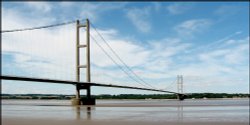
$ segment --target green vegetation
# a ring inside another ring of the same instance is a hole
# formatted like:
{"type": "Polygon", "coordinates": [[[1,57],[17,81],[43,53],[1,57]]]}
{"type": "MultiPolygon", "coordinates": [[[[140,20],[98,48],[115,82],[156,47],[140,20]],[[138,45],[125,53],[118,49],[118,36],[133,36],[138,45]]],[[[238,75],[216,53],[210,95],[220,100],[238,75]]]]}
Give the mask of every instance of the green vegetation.
{"type": "MultiPolygon", "coordinates": [[[[174,94],[134,94],[127,94],[113,95],[109,95],[105,94],[103,95],[93,95],[94,98],[99,99],[175,99],[178,97],[174,94]]],[[[67,95],[49,94],[1,94],[1,99],[53,99],[64,100],[68,100],[75,97],[74,95],[67,95]]],[[[187,99],[191,99],[193,98],[197,99],[204,98],[249,98],[250,96],[250,94],[244,94],[238,93],[234,94],[220,93],[191,93],[187,94],[187,99]]],[[[83,98],[86,96],[80,96],[83,98]]]]}

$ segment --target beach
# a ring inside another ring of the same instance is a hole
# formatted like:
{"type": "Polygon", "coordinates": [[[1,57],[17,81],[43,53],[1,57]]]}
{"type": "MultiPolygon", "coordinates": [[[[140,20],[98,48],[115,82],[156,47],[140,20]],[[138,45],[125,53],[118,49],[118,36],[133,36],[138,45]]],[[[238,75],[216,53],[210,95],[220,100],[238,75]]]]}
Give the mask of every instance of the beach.
{"type": "Polygon", "coordinates": [[[212,100],[187,100],[183,101],[173,100],[97,100],[97,106],[71,106],[69,100],[2,100],[2,125],[42,125],[46,124],[61,125],[99,125],[183,125],[181,124],[190,125],[249,125],[249,99],[228,99],[226,100],[214,99],[212,100]]]}
{"type": "Polygon", "coordinates": [[[84,121],[66,120],[50,120],[32,119],[10,119],[6,118],[8,119],[4,119],[2,123],[4,125],[53,125],[84,125],[82,124],[87,125],[185,125],[183,124],[188,125],[249,125],[249,123],[239,122],[200,122],[161,122],[151,122],[135,121],[131,122],[125,121],[84,121]]]}

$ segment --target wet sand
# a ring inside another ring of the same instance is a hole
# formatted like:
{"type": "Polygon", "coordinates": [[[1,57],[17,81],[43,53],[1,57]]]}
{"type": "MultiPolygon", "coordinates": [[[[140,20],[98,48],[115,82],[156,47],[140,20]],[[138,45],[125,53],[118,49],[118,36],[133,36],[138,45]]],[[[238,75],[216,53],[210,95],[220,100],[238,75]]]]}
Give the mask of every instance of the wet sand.
{"type": "Polygon", "coordinates": [[[245,99],[243,100],[186,100],[181,102],[174,100],[99,100],[96,106],[70,106],[67,100],[21,100],[4,100],[2,106],[2,125],[185,125],[249,125],[249,99],[245,99]]]}
{"type": "Polygon", "coordinates": [[[249,125],[249,123],[239,122],[151,122],[135,121],[131,122],[133,121],[92,121],[74,120],[49,120],[35,119],[31,119],[9,118],[3,118],[2,125],[249,125]]]}

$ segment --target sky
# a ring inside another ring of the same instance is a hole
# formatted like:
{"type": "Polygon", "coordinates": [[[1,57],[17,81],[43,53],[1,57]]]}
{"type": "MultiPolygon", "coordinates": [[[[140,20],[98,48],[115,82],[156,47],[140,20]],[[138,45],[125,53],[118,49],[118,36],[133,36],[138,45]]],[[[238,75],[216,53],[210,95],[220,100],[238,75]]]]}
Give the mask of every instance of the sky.
{"type": "MultiPolygon", "coordinates": [[[[88,18],[105,40],[119,56],[133,71],[136,74],[147,83],[158,89],[165,89],[171,91],[177,91],[176,79],[177,75],[183,75],[184,93],[191,93],[207,92],[224,93],[249,93],[249,2],[34,2],[28,1],[26,2],[2,2],[2,22],[1,26],[2,30],[7,30],[27,28],[54,24],[72,21],[79,19],[83,25],[88,18]]],[[[67,80],[75,80],[76,23],[50,28],[28,31],[8,33],[2,33],[2,48],[1,52],[2,60],[2,75],[9,75],[67,80]]],[[[144,86],[136,82],[127,75],[114,63],[104,53],[98,44],[122,67],[127,71],[97,33],[91,25],[90,33],[91,35],[90,43],[91,63],[91,81],[100,83],[131,86],[144,87],[144,86]]],[[[75,86],[62,84],[38,83],[15,81],[10,81],[2,80],[2,93],[13,94],[75,94],[75,86]]],[[[124,89],[97,87],[92,87],[92,94],[159,94],[158,92],[124,89]]],[[[83,27],[80,31],[80,43],[85,45],[86,33],[83,27]]],[[[81,58],[80,60],[81,64],[85,64],[85,49],[81,49],[80,54],[81,58]]],[[[85,81],[85,70],[81,70],[81,81],[85,81]]],[[[84,89],[81,94],[85,94],[84,89]]]]}

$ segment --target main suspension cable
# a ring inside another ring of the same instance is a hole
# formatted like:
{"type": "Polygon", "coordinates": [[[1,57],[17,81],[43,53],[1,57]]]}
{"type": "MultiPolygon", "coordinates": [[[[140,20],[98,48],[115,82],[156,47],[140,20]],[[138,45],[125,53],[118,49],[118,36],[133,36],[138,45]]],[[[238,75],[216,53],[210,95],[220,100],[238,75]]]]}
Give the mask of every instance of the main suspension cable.
{"type": "Polygon", "coordinates": [[[97,33],[101,38],[104,42],[109,48],[112,52],[120,61],[133,75],[134,73],[134,76],[145,84],[146,84],[152,88],[156,89],[158,89],[146,82],[141,78],[127,65],[119,56],[112,48],[108,43],[103,37],[97,30],[95,26],[91,23],[90,23],[93,28],[94,28],[97,33]]]}
{"type": "Polygon", "coordinates": [[[142,85],[147,88],[148,88],[148,86],[144,86],[146,85],[139,83],[141,82],[137,82],[139,81],[134,78],[125,70],[110,56],[105,50],[95,39],[91,34],[90,36],[98,46],[100,49],[101,47],[102,52],[103,51],[105,55],[109,57],[112,61],[113,62],[119,67],[117,68],[120,68],[125,74],[129,76],[129,78],[133,80],[141,85],[142,85]]]}
{"type": "MultiPolygon", "coordinates": [[[[33,30],[42,29],[54,27],[65,25],[71,24],[77,22],[75,20],[73,21],[66,22],[62,23],[60,23],[49,25],[36,27],[26,28],[18,29],[8,30],[4,30],[0,32],[2,33],[6,33],[17,32],[24,31],[33,30]]],[[[84,20],[86,19],[81,19],[84,20]]]]}

